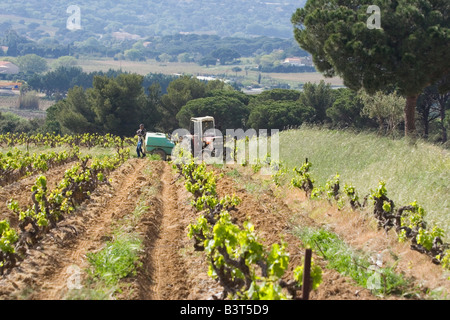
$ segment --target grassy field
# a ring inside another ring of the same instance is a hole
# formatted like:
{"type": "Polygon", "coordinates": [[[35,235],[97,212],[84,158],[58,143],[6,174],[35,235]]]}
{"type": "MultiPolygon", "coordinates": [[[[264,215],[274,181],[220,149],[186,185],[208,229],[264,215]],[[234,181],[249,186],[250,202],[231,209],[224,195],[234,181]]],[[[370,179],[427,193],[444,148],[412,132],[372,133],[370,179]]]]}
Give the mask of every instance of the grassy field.
{"type": "MultiPolygon", "coordinates": [[[[144,62],[126,61],[117,61],[110,59],[88,60],[79,59],[78,62],[85,72],[116,70],[122,69],[124,71],[145,75],[150,73],[175,74],[208,75],[224,76],[228,78],[236,77],[239,81],[248,85],[257,83],[259,72],[255,71],[245,70],[245,65],[219,65],[207,67],[193,63],[167,62],[158,62],[154,60],[148,60],[144,62]],[[237,66],[243,70],[236,73],[232,69],[237,66]]],[[[275,83],[288,83],[292,88],[296,88],[299,84],[303,84],[307,82],[317,83],[323,80],[333,86],[342,86],[344,82],[339,78],[333,78],[329,79],[324,77],[319,73],[262,73],[262,85],[269,85],[275,83]]],[[[254,66],[249,59],[245,60],[247,66],[254,66]]]]}
{"type": "Polygon", "coordinates": [[[17,108],[19,103],[18,99],[19,99],[18,95],[0,95],[0,108],[7,109],[13,108],[17,108]]]}
{"type": "Polygon", "coordinates": [[[307,157],[311,163],[311,175],[316,181],[316,185],[324,186],[327,180],[333,177],[336,173],[340,173],[341,189],[345,183],[354,185],[362,199],[372,189],[376,189],[380,180],[385,180],[389,198],[393,200],[397,208],[417,200],[427,213],[426,220],[432,225],[437,224],[445,230],[447,235],[450,234],[450,152],[437,146],[419,140],[413,145],[403,139],[395,140],[369,133],[356,133],[313,128],[304,128],[282,132],[280,136],[280,159],[288,165],[290,175],[295,166],[300,167],[307,157]]]}

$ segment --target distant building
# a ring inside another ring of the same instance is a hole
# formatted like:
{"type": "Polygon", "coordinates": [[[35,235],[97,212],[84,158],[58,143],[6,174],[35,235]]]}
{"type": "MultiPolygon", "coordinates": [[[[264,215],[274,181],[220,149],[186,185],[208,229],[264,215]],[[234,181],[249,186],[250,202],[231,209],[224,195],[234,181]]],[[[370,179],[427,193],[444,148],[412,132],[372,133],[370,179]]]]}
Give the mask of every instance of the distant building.
{"type": "Polygon", "coordinates": [[[196,76],[197,79],[203,81],[211,81],[218,80],[215,77],[209,76],[196,76]]]}
{"type": "Polygon", "coordinates": [[[285,64],[296,65],[301,65],[301,58],[295,57],[289,57],[291,58],[286,58],[283,63],[285,64]]]}
{"type": "Polygon", "coordinates": [[[23,84],[20,82],[6,82],[0,81],[0,90],[11,90],[16,91],[20,90],[20,88],[23,84]]]}
{"type": "Polygon", "coordinates": [[[0,61],[0,74],[18,74],[20,69],[19,68],[19,67],[12,63],[8,61],[0,61]]]}
{"type": "Polygon", "coordinates": [[[116,40],[140,40],[141,38],[140,36],[136,34],[132,34],[127,32],[113,32],[112,35],[116,40]]]}
{"type": "Polygon", "coordinates": [[[313,66],[312,56],[307,56],[305,57],[294,57],[286,58],[283,63],[284,64],[286,64],[298,66],[313,66]]]}

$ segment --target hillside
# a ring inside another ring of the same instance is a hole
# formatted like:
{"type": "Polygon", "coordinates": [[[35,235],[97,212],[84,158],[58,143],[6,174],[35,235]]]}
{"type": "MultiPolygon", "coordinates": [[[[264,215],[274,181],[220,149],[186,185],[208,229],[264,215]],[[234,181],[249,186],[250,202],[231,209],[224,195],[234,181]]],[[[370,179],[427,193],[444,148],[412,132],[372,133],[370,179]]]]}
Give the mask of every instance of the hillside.
{"type": "MultiPolygon", "coordinates": [[[[109,35],[115,32],[134,35],[141,37],[177,34],[181,32],[188,33],[213,34],[221,36],[266,36],[288,38],[292,38],[292,27],[290,21],[291,16],[297,7],[303,6],[306,1],[288,0],[282,2],[248,1],[229,0],[225,1],[210,0],[196,1],[189,0],[147,1],[93,1],[80,0],[75,3],[80,9],[82,31],[72,32],[87,37],[95,35],[109,35]]],[[[55,34],[56,39],[61,42],[73,36],[70,31],[66,29],[66,22],[71,14],[66,12],[69,5],[66,1],[41,1],[33,0],[23,3],[7,0],[0,3],[0,22],[5,23],[11,22],[22,29],[32,38],[39,38],[55,34]]]]}

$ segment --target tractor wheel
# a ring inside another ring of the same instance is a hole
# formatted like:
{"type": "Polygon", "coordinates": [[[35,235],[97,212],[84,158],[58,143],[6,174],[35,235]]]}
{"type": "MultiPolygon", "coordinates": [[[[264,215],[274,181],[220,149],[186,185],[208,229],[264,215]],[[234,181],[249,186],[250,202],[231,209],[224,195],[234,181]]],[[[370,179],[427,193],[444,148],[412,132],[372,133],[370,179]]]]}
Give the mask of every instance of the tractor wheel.
{"type": "Polygon", "coordinates": [[[160,149],[155,149],[157,150],[152,151],[152,154],[155,154],[160,156],[161,160],[165,161],[166,159],[166,155],[165,151],[160,149]]]}

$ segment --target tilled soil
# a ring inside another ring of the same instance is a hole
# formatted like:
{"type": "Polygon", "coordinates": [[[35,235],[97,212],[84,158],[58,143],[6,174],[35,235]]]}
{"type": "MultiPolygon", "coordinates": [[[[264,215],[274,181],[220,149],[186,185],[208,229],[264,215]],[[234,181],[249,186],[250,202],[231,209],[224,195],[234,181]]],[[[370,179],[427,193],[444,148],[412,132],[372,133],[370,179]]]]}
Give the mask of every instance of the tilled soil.
{"type": "Polygon", "coordinates": [[[134,209],[133,197],[140,183],[136,179],[136,173],[143,169],[147,163],[130,160],[111,175],[113,182],[111,186],[104,185],[94,192],[90,199],[78,208],[75,213],[60,223],[57,228],[51,231],[40,243],[30,250],[22,263],[0,281],[0,297],[6,299],[28,299],[45,300],[62,299],[69,287],[68,282],[74,270],[81,270],[87,266],[86,253],[100,248],[105,240],[113,219],[117,219],[128,211],[134,209]]]}
{"type": "MultiPolygon", "coordinates": [[[[187,227],[195,218],[195,213],[191,208],[182,181],[175,181],[170,165],[165,162],[151,162],[141,159],[132,159],[111,174],[111,184],[99,187],[86,202],[79,207],[74,214],[63,221],[35,247],[29,249],[23,262],[0,280],[0,299],[58,300],[67,298],[76,272],[80,273],[81,283],[86,277],[84,270],[88,269],[87,253],[101,250],[106,242],[111,239],[112,226],[117,226],[121,219],[134,211],[144,187],[154,187],[154,196],[146,199],[149,209],[141,219],[137,229],[144,239],[144,252],[142,258],[142,267],[136,276],[124,280],[130,284],[120,298],[146,300],[188,299],[192,300],[207,299],[221,291],[214,281],[207,276],[207,266],[203,256],[193,250],[187,235],[187,227]],[[145,173],[146,169],[150,169],[151,174],[145,173]]],[[[31,193],[23,191],[23,199],[31,193]]],[[[3,189],[6,198],[12,196],[3,189]]],[[[29,181],[30,186],[35,182],[29,181]]]]}
{"type": "MultiPolygon", "coordinates": [[[[87,253],[100,251],[113,236],[113,229],[119,227],[122,220],[131,214],[143,196],[148,209],[140,218],[136,230],[143,240],[143,251],[141,257],[141,266],[136,275],[122,280],[125,285],[123,291],[111,298],[133,300],[208,300],[219,296],[223,289],[207,275],[208,266],[204,253],[195,251],[187,233],[189,224],[194,222],[198,214],[190,204],[191,196],[184,187],[184,180],[178,176],[167,162],[142,159],[130,159],[110,175],[111,183],[98,188],[91,197],[40,242],[28,251],[24,261],[9,273],[0,278],[0,299],[7,300],[23,299],[42,300],[59,300],[68,298],[73,289],[74,272],[79,272],[81,284],[88,277],[85,271],[88,267],[87,253]],[[143,189],[152,192],[143,194],[143,189]]],[[[288,243],[290,262],[286,278],[292,279],[292,270],[301,263],[304,252],[301,241],[292,233],[293,206],[289,198],[277,195],[269,188],[257,193],[251,192],[227,175],[218,179],[217,191],[220,196],[235,194],[243,201],[232,214],[240,224],[247,220],[253,224],[258,235],[267,247],[282,240],[288,243]]],[[[310,299],[327,300],[365,300],[378,299],[367,289],[357,286],[353,281],[326,267],[322,258],[314,254],[313,259],[321,265],[324,272],[322,285],[310,295],[310,299]]],[[[14,195],[25,202],[30,193],[28,189],[35,182],[31,177],[0,190],[0,201],[5,201],[14,195]]],[[[50,184],[58,182],[66,168],[62,167],[53,169],[47,176],[50,184]]],[[[307,215],[297,214],[295,220],[297,224],[313,226],[317,223],[307,215]]]]}
{"type": "Polygon", "coordinates": [[[187,238],[187,226],[195,220],[195,213],[189,202],[189,196],[181,180],[176,180],[171,167],[166,162],[153,162],[152,178],[155,183],[156,195],[150,199],[150,212],[142,221],[145,237],[144,267],[139,273],[134,282],[137,294],[132,298],[142,300],[200,300],[209,299],[221,290],[217,285],[207,274],[207,267],[206,262],[202,254],[194,251],[191,241],[187,238]]]}

